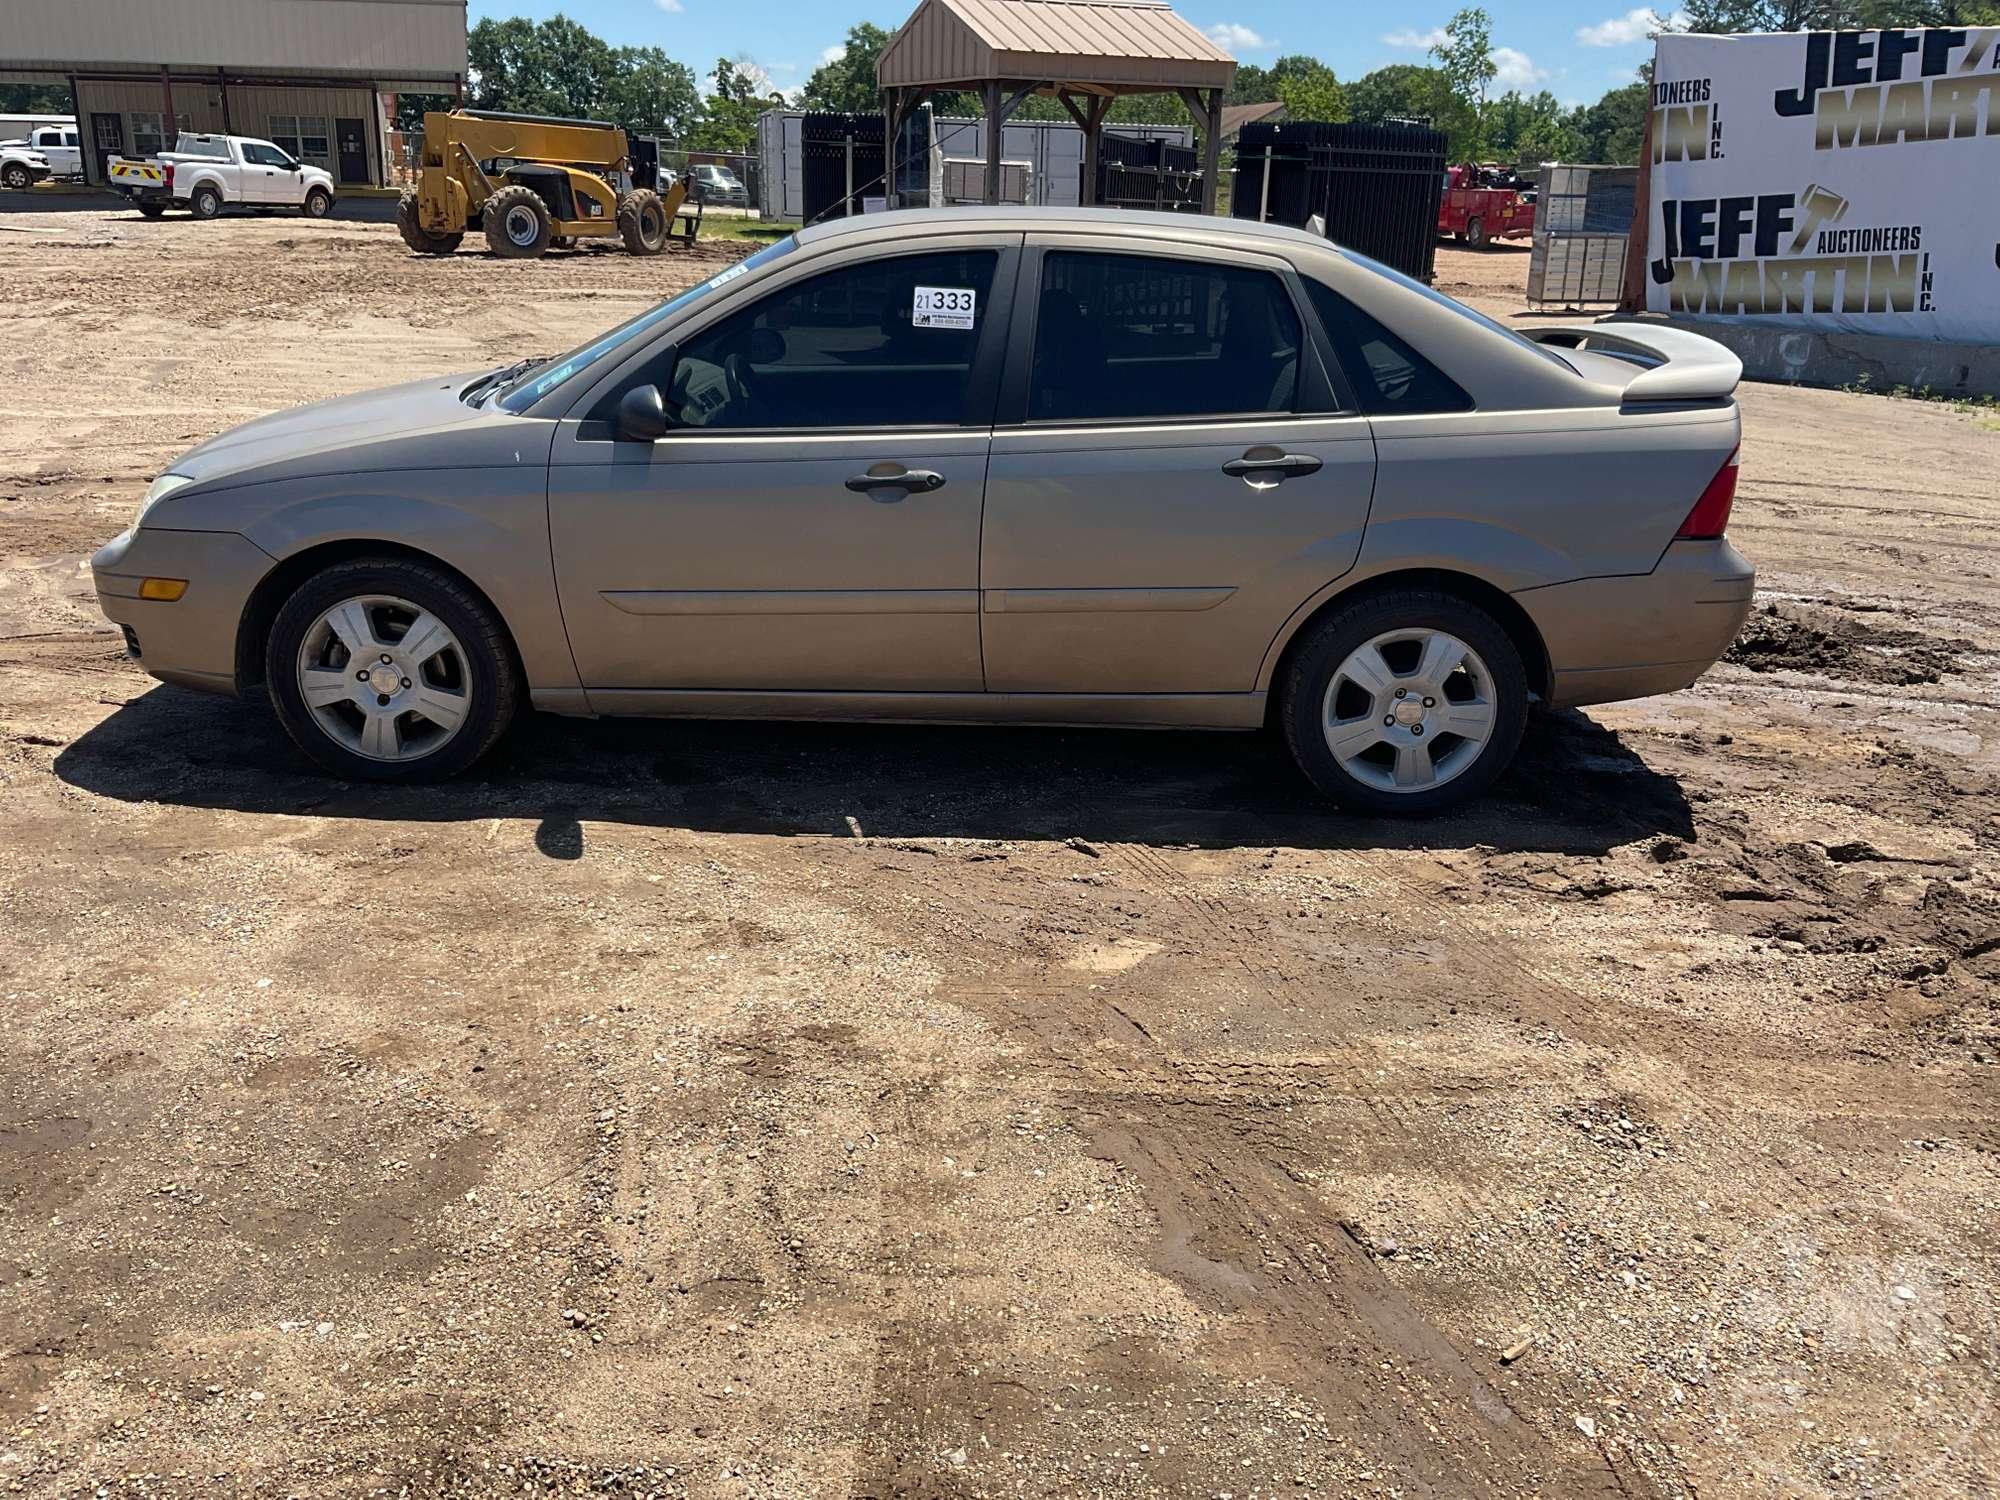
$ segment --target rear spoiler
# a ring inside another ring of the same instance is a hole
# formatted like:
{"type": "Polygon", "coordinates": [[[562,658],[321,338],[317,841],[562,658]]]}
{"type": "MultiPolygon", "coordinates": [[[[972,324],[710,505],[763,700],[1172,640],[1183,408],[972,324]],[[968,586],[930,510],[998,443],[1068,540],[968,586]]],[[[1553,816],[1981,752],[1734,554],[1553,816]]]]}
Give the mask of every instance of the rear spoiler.
{"type": "Polygon", "coordinates": [[[1532,342],[1605,354],[1637,364],[1643,370],[1623,390],[1623,401],[1630,403],[1718,400],[1730,396],[1740,381],[1743,366],[1737,355],[1717,341],[1683,330],[1650,323],[1621,322],[1520,329],[1532,342]]]}

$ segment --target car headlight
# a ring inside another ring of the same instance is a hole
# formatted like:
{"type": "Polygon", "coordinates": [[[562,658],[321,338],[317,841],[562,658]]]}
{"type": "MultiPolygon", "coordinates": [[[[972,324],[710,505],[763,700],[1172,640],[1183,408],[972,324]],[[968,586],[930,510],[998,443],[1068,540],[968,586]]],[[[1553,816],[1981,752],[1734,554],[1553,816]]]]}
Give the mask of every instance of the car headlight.
{"type": "Polygon", "coordinates": [[[165,472],[152,482],[133,522],[134,526],[139,525],[147,513],[157,502],[194,481],[191,477],[165,472]]]}

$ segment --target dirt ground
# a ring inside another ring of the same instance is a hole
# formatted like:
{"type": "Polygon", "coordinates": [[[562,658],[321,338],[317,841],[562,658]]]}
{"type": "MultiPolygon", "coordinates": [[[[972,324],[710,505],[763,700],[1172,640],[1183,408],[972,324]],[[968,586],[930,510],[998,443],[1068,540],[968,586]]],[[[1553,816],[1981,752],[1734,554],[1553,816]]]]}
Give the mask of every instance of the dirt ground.
{"type": "MultiPolygon", "coordinates": [[[[370,791],[313,775],[264,710],[154,685],[96,614],[84,563],[177,452],[246,417],[305,400],[567,346],[715,266],[721,256],[413,259],[385,224],[168,220],[95,210],[0,220],[0,1493],[509,1496],[547,1490],[698,1496],[1977,1496],[2000,1490],[2000,1124],[2000,431],[1977,411],[1860,395],[1751,386],[1735,540],[1760,565],[1761,604],[1734,655],[1688,693],[1536,722],[1515,770],[1476,812],[1424,825],[1361,821],[1319,808],[1263,737],[821,726],[525,723],[477,775],[445,789],[370,791]]],[[[1526,254],[1442,252],[1439,285],[1502,315],[1519,313],[1526,254]]]]}

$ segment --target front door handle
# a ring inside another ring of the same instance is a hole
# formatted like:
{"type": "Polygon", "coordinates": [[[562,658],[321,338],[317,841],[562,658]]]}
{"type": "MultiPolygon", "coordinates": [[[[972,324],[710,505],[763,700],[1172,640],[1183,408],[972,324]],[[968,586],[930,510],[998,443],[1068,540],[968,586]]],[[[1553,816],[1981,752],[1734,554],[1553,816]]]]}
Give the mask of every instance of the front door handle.
{"type": "Polygon", "coordinates": [[[931,493],[943,487],[946,481],[942,474],[927,470],[899,469],[888,473],[869,472],[854,476],[845,481],[845,488],[858,493],[866,493],[883,489],[898,489],[907,494],[931,493]]]}
{"type": "Polygon", "coordinates": [[[1308,475],[1317,471],[1323,466],[1320,460],[1310,455],[1283,453],[1267,457],[1242,457],[1228,461],[1221,467],[1224,473],[1233,477],[1241,477],[1255,484],[1261,482],[1275,482],[1284,478],[1308,475]]]}

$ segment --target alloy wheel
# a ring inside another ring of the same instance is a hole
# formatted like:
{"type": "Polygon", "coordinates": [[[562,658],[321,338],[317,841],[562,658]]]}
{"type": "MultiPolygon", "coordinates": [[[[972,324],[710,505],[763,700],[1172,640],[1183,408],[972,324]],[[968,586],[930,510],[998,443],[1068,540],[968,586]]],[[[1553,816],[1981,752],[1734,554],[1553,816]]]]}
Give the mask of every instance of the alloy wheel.
{"type": "Polygon", "coordinates": [[[390,596],[370,595],[344,600],[320,614],[302,639],[296,668],[299,693],[318,726],[341,746],[374,761],[408,761],[433,754],[457,734],[472,708],[472,682],[465,652],[454,633],[436,616],[407,601],[390,596]]]}
{"type": "Polygon", "coordinates": [[[1350,652],[1333,675],[1322,702],[1322,726],[1328,748],[1345,771],[1363,783],[1391,793],[1418,793],[1446,784],[1472,766],[1498,723],[1494,684],[1484,660],[1465,642],[1443,631],[1417,628],[1388,631],[1350,652]]]}

